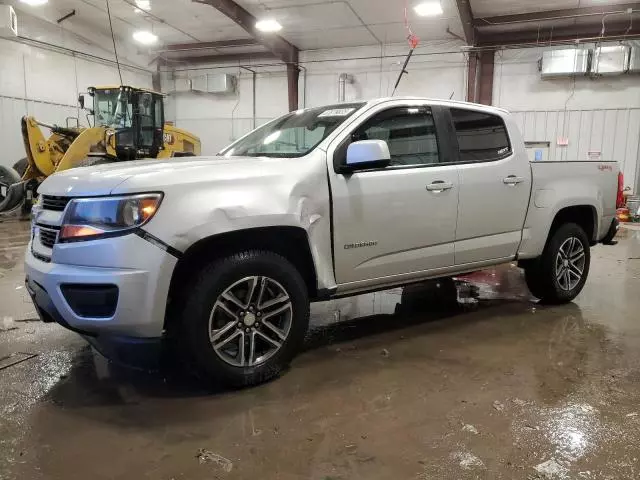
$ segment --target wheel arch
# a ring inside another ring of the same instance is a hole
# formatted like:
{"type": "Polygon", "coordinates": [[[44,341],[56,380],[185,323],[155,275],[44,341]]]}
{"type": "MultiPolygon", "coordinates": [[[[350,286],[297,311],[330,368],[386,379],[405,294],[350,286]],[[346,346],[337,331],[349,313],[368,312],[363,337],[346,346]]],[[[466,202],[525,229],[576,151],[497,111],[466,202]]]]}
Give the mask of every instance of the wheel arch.
{"type": "Polygon", "coordinates": [[[547,238],[547,242],[559,227],[567,223],[574,223],[580,226],[585,232],[592,244],[596,242],[598,233],[598,216],[596,208],[592,205],[587,204],[583,205],[575,205],[562,208],[556,212],[550,227],[547,238]]]}
{"type": "MultiPolygon", "coordinates": [[[[201,239],[189,247],[181,256],[172,274],[169,290],[168,300],[169,304],[179,297],[180,290],[201,266],[217,259],[245,250],[267,250],[282,256],[288,260],[298,269],[306,284],[310,299],[318,298],[317,275],[307,232],[302,227],[288,226],[272,226],[237,230],[218,234],[201,239]]],[[[173,311],[168,304],[167,312],[173,311]]]]}

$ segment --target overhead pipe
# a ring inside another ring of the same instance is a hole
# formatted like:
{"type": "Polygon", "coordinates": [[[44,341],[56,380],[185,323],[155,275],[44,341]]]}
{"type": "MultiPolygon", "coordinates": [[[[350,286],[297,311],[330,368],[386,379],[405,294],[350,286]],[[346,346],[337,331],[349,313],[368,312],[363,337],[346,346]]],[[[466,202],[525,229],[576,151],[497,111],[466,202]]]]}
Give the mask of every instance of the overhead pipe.
{"type": "Polygon", "coordinates": [[[307,107],[307,68],[303,66],[299,65],[298,66],[303,73],[303,88],[302,103],[302,107],[303,109],[307,107]]]}
{"type": "MultiPolygon", "coordinates": [[[[1,39],[35,47],[76,58],[83,59],[111,66],[115,66],[116,62],[113,60],[95,55],[72,49],[55,44],[22,36],[15,37],[4,37],[1,39]]],[[[153,71],[135,65],[120,63],[120,66],[124,69],[131,71],[136,71],[153,74],[153,71]]]]}
{"type": "MultiPolygon", "coordinates": [[[[626,8],[616,10],[569,14],[554,14],[554,11],[549,11],[549,17],[542,17],[536,14],[522,14],[508,15],[493,17],[481,17],[476,19],[476,26],[497,26],[510,25],[524,23],[537,23],[545,21],[570,20],[587,17],[597,17],[611,15],[630,15],[634,13],[638,13],[640,10],[636,8],[626,8]],[[506,18],[521,17],[523,18],[493,22],[492,18],[498,20],[502,17],[506,18]],[[526,18],[528,16],[533,18],[526,18]]],[[[566,10],[561,10],[558,12],[563,12],[566,10]]],[[[616,8],[615,4],[612,8],[616,8]]]]}
{"type": "Polygon", "coordinates": [[[257,109],[256,88],[257,72],[250,68],[244,66],[240,66],[240,68],[249,71],[252,75],[252,129],[255,129],[257,125],[257,109]]]}
{"type": "Polygon", "coordinates": [[[257,115],[256,98],[256,87],[257,75],[256,70],[252,71],[252,125],[253,129],[255,129],[257,125],[256,126],[257,118],[256,120],[257,115]]]}

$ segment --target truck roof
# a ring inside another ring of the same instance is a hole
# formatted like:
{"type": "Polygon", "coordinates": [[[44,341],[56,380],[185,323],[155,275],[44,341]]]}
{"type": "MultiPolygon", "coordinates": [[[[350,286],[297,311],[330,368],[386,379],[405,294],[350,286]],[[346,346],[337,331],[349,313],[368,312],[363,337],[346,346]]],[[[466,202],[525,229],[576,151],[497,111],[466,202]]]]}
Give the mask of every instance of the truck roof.
{"type": "Polygon", "coordinates": [[[367,105],[372,106],[393,100],[417,100],[435,103],[446,106],[459,107],[472,107],[478,110],[484,110],[488,112],[498,112],[502,114],[509,114],[508,110],[493,106],[491,106],[469,102],[454,100],[412,96],[399,96],[395,97],[384,97],[368,100],[367,105]]]}

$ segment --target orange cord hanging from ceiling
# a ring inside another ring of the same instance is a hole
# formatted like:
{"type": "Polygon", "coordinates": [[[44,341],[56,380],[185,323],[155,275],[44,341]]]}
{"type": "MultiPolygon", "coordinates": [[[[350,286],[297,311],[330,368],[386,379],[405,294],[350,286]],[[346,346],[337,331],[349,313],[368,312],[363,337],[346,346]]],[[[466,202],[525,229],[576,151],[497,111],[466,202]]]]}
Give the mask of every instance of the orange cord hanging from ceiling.
{"type": "Polygon", "coordinates": [[[415,49],[419,43],[420,40],[419,37],[412,32],[408,17],[408,0],[405,0],[404,15],[405,28],[408,34],[407,37],[408,42],[411,49],[415,49]]]}

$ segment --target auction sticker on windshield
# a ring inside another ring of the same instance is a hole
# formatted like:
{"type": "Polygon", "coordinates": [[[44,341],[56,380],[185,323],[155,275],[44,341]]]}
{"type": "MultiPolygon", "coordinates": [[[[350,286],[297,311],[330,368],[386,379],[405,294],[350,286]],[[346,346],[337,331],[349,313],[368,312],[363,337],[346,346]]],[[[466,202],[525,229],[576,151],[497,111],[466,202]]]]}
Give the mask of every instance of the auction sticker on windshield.
{"type": "Polygon", "coordinates": [[[351,113],[356,109],[354,108],[343,108],[341,109],[333,109],[327,110],[318,115],[318,118],[325,117],[338,117],[345,116],[351,113]]]}

